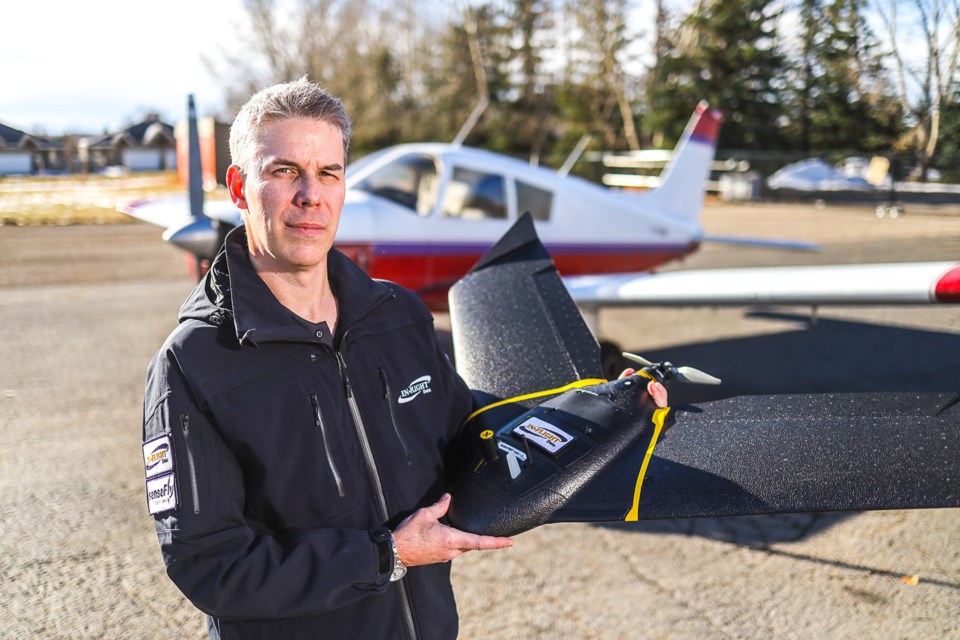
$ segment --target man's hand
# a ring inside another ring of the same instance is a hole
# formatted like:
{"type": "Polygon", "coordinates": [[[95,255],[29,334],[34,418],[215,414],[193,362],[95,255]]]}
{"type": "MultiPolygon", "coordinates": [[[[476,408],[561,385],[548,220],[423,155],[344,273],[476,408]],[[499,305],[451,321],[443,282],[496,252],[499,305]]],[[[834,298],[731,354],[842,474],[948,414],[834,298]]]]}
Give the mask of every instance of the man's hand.
{"type": "Polygon", "coordinates": [[[447,513],[451,500],[450,493],[445,493],[435,504],[418,510],[403,520],[393,534],[397,554],[404,565],[408,567],[446,562],[467,551],[499,549],[513,546],[512,539],[505,537],[482,536],[469,533],[444,525],[438,521],[447,513]]]}
{"type": "MultiPolygon", "coordinates": [[[[651,379],[647,386],[648,392],[654,401],[657,407],[663,408],[667,406],[668,396],[666,388],[660,383],[651,379]]],[[[627,368],[620,374],[619,379],[627,377],[634,374],[636,370],[632,368],[627,368]]]]}

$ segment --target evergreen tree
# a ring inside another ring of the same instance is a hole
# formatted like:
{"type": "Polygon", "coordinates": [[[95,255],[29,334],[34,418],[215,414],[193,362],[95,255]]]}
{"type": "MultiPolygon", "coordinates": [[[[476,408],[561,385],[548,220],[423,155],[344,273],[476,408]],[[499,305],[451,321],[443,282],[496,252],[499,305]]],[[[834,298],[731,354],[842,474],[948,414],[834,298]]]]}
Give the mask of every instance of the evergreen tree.
{"type": "Polygon", "coordinates": [[[869,152],[883,150],[896,135],[899,112],[895,98],[887,91],[881,59],[876,52],[877,42],[864,17],[866,0],[803,0],[801,11],[802,34],[800,51],[790,76],[795,91],[786,108],[792,119],[786,129],[794,145],[806,153],[820,153],[828,149],[846,152],[862,150],[869,152]]]}
{"type": "Polygon", "coordinates": [[[553,5],[549,0],[511,0],[506,17],[511,28],[510,65],[510,88],[503,106],[505,126],[500,128],[502,140],[496,145],[525,154],[538,160],[548,147],[555,124],[555,103],[556,97],[552,80],[547,75],[543,68],[546,52],[553,44],[550,34],[554,26],[553,5]]]}
{"type": "Polygon", "coordinates": [[[745,0],[735,3],[722,0],[703,0],[674,32],[655,69],[649,97],[650,104],[648,126],[654,128],[659,144],[670,146],[677,140],[691,110],[700,100],[705,99],[725,114],[719,142],[720,147],[742,149],[774,149],[782,146],[779,127],[785,84],[785,58],[777,46],[776,32],[779,15],[778,4],[768,0],[745,0]]]}

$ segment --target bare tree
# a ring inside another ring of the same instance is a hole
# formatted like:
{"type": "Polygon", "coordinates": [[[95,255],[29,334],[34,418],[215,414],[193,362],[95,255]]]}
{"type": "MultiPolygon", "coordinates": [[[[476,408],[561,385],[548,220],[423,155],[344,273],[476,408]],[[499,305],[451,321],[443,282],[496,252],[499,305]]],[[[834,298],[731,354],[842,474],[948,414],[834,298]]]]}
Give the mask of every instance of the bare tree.
{"type": "Polygon", "coordinates": [[[887,43],[893,54],[898,98],[913,127],[917,164],[910,178],[925,180],[927,172],[936,155],[941,130],[941,116],[946,102],[952,99],[960,89],[960,78],[958,74],[958,56],[960,52],[960,0],[877,0],[877,9],[886,27],[887,43]]]}
{"type": "Polygon", "coordinates": [[[625,140],[630,149],[640,149],[639,138],[635,127],[633,110],[629,93],[628,78],[623,66],[628,49],[635,35],[628,32],[627,19],[632,7],[630,0],[592,0],[588,2],[572,2],[568,4],[574,15],[581,32],[580,48],[588,57],[588,77],[584,80],[594,83],[601,92],[611,96],[620,112],[625,140]]]}

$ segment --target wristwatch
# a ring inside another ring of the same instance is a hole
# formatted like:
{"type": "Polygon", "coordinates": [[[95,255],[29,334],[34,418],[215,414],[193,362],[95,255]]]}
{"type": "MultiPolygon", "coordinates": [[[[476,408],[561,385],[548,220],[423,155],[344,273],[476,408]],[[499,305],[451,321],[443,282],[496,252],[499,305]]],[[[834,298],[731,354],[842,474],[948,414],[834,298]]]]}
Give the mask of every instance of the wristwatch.
{"type": "Polygon", "coordinates": [[[382,575],[390,573],[389,581],[394,582],[403,578],[407,571],[407,568],[400,559],[397,553],[394,539],[390,530],[385,528],[381,528],[375,530],[370,533],[372,541],[377,545],[378,557],[378,573],[382,575]],[[393,563],[391,567],[390,561],[392,557],[393,563]]]}
{"type": "Polygon", "coordinates": [[[392,533],[390,533],[389,539],[394,560],[393,570],[390,577],[390,581],[393,582],[397,581],[403,578],[407,572],[407,568],[400,559],[398,554],[392,533]]]}

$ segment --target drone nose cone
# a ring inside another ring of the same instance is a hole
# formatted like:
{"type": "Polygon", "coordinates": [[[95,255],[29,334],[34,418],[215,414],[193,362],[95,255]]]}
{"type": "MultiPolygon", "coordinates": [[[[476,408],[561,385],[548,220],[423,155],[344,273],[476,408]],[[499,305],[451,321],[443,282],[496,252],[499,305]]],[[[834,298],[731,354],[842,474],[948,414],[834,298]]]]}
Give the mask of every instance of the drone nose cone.
{"type": "Polygon", "coordinates": [[[216,251],[218,234],[211,220],[207,218],[192,217],[179,225],[169,227],[163,234],[163,239],[180,248],[200,258],[212,259],[216,251]]]}

